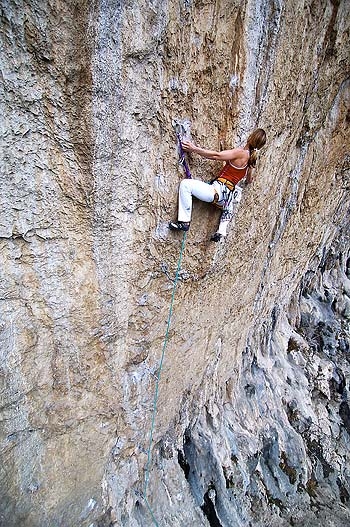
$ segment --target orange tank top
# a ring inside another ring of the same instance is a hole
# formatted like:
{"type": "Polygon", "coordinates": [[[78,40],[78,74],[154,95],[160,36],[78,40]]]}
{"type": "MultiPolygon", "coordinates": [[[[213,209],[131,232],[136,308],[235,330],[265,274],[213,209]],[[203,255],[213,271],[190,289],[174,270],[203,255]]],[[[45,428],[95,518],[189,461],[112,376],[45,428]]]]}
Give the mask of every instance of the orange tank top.
{"type": "Polygon", "coordinates": [[[243,167],[236,167],[233,165],[228,161],[224,167],[222,169],[218,176],[218,178],[222,177],[230,181],[235,185],[242,179],[246,176],[248,168],[248,164],[243,167]]]}

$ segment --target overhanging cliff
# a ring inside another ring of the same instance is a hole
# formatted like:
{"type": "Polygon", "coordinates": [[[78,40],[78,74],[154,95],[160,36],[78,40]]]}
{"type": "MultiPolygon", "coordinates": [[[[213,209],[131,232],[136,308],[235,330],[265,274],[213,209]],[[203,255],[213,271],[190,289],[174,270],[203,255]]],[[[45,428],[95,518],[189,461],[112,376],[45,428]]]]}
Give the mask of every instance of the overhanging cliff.
{"type": "MultiPolygon", "coordinates": [[[[289,1],[106,1],[82,2],[2,0],[1,5],[3,116],[1,123],[1,327],[1,489],[0,524],[6,526],[145,526],[154,523],[142,495],[156,379],[182,237],[168,231],[167,222],[175,217],[178,185],[183,175],[178,164],[173,119],[189,121],[193,138],[201,145],[216,149],[240,145],[256,125],[265,128],[269,140],[259,159],[255,184],[245,188],[225,243],[208,241],[218,222],[219,211],[197,201],[184,252],[161,379],[154,434],[148,496],[156,521],[163,526],[342,526],[349,523],[349,330],[350,308],[349,202],[349,6],[347,0],[289,1]]],[[[217,163],[189,157],[193,176],[209,181],[218,170],[217,163]]]]}

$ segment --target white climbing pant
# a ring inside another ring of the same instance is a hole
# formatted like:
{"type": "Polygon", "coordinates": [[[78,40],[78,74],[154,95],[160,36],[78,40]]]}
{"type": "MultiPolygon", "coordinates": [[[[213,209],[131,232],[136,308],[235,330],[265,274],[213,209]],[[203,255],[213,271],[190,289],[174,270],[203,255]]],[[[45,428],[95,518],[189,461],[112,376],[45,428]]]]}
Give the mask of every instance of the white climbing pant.
{"type": "Polygon", "coordinates": [[[192,204],[192,196],[193,196],[202,201],[210,203],[213,202],[215,194],[215,190],[213,186],[209,184],[202,181],[191,179],[185,179],[181,181],[179,191],[178,220],[184,222],[191,222],[192,204]]]}
{"type": "Polygon", "coordinates": [[[219,198],[217,204],[224,208],[220,219],[220,224],[217,232],[224,236],[227,234],[227,227],[232,217],[233,209],[233,192],[229,192],[223,183],[215,181],[211,185],[202,181],[191,179],[185,179],[181,181],[179,191],[178,217],[178,221],[185,222],[191,222],[192,206],[192,198],[193,196],[202,201],[210,203],[214,201],[215,190],[219,194],[219,198]]]}

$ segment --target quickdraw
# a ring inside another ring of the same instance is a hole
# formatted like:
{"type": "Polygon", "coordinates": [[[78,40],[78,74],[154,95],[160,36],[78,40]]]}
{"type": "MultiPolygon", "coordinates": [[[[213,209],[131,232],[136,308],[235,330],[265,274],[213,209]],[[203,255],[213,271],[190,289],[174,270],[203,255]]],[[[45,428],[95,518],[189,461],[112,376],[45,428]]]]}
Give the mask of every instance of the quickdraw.
{"type": "Polygon", "coordinates": [[[182,147],[182,136],[184,132],[183,124],[182,126],[178,121],[174,121],[173,124],[175,131],[177,139],[177,143],[179,159],[179,164],[181,164],[182,165],[185,172],[186,178],[188,178],[192,179],[192,177],[186,158],[185,153],[182,147]]]}

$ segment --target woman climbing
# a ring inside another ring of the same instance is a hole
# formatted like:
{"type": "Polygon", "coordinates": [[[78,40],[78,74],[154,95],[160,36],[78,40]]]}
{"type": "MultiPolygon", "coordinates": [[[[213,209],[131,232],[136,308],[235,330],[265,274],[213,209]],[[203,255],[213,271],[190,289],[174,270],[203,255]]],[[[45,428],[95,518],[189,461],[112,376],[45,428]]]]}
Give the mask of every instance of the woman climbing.
{"type": "Polygon", "coordinates": [[[188,141],[182,141],[182,146],[184,151],[197,153],[202,157],[213,160],[225,161],[226,163],[215,180],[210,183],[192,179],[185,179],[181,181],[179,191],[178,221],[169,223],[169,229],[176,231],[188,231],[190,225],[192,209],[192,195],[202,201],[213,203],[222,209],[219,227],[217,231],[210,239],[216,242],[219,241],[222,236],[226,236],[228,224],[232,217],[233,209],[233,201],[235,186],[239,181],[246,177],[247,184],[253,181],[253,170],[256,166],[257,154],[257,150],[261,149],[266,143],[266,132],[262,129],[257,129],[250,134],[244,147],[219,152],[198,147],[188,141]]]}

